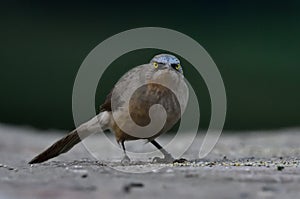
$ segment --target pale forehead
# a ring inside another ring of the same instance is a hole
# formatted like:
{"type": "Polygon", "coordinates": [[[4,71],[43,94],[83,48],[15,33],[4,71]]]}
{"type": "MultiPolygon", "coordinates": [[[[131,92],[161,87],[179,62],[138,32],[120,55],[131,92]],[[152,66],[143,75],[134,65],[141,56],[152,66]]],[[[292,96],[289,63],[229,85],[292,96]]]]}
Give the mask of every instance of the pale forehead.
{"type": "Polygon", "coordinates": [[[171,55],[167,55],[168,54],[164,55],[159,55],[154,57],[153,60],[154,61],[162,63],[180,63],[179,58],[178,60],[175,56],[171,55]]]}

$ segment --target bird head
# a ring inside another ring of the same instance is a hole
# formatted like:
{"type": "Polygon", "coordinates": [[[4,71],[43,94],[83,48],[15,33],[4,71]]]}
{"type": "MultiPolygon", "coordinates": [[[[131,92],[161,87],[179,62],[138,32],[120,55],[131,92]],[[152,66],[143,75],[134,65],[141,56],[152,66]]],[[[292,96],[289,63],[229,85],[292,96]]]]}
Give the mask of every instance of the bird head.
{"type": "Polygon", "coordinates": [[[175,71],[181,74],[183,74],[183,71],[181,66],[180,63],[179,59],[174,56],[175,55],[165,54],[161,54],[154,56],[150,62],[151,65],[155,68],[159,70],[168,69],[174,70],[175,71]]]}

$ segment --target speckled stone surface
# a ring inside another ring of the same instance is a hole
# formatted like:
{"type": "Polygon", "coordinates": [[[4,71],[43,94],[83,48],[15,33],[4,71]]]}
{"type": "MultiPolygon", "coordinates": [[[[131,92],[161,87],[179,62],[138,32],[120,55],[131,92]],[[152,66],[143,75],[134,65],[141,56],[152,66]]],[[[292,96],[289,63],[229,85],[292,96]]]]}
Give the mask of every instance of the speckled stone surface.
{"type": "MultiPolygon", "coordinates": [[[[71,151],[59,157],[45,163],[31,166],[27,164],[30,159],[67,132],[52,130],[44,131],[23,127],[15,127],[0,125],[0,199],[8,198],[12,199],[17,198],[96,198],[204,198],[298,198],[300,194],[300,129],[284,129],[268,131],[238,132],[224,132],[221,136],[213,151],[202,160],[197,157],[201,140],[198,138],[188,151],[183,156],[188,162],[169,164],[151,164],[151,157],[142,157],[138,159],[133,159],[131,165],[125,166],[119,164],[123,154],[113,149],[118,147],[111,136],[107,139],[90,139],[90,145],[94,147],[96,151],[100,151],[96,160],[86,148],[87,144],[80,144],[71,151]],[[146,168],[150,172],[144,173],[132,173],[140,171],[146,168]],[[124,172],[118,170],[129,171],[124,172]]],[[[133,152],[154,150],[152,146],[143,142],[131,142],[127,144],[128,150],[133,152]]],[[[159,140],[162,144],[167,142],[173,137],[164,134],[159,140]]],[[[172,146],[174,150],[182,150],[181,146],[172,146]]]]}

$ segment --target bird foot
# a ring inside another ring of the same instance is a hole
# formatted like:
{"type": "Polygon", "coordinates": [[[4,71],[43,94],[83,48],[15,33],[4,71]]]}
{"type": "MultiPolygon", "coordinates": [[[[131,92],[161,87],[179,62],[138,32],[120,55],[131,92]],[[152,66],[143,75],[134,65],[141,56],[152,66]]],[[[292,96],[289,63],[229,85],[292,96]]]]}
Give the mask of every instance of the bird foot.
{"type": "Polygon", "coordinates": [[[165,163],[165,164],[169,163],[173,163],[173,162],[175,159],[170,155],[166,155],[164,158],[156,157],[153,158],[152,163],[165,163]]]}
{"type": "Polygon", "coordinates": [[[172,162],[175,163],[184,163],[188,162],[188,160],[184,158],[179,158],[181,159],[176,159],[172,162]]]}
{"type": "Polygon", "coordinates": [[[121,161],[121,164],[125,166],[125,165],[129,165],[131,161],[129,157],[126,155],[125,155],[121,161]]]}

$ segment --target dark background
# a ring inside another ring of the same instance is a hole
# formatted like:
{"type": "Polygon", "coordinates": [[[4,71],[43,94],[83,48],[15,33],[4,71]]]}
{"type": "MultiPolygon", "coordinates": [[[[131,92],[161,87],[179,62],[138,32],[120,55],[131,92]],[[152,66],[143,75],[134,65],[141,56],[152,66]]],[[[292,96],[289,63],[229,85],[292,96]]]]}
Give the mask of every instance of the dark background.
{"type": "MultiPolygon", "coordinates": [[[[142,1],[131,3],[121,3],[113,1],[99,3],[93,2],[80,3],[71,1],[67,3],[48,1],[41,2],[35,1],[1,1],[0,6],[0,70],[0,122],[21,125],[29,125],[41,128],[53,128],[70,129],[74,126],[72,118],[72,90],[77,71],[85,58],[94,47],[107,38],[122,31],[139,27],[152,26],[170,28],[186,34],[199,42],[209,53],[219,68],[225,84],[228,102],[228,110],[225,128],[233,130],[244,129],[263,129],[300,126],[300,97],[299,88],[300,62],[299,58],[300,46],[300,2],[295,0],[278,2],[274,1],[253,1],[245,3],[230,1],[203,1],[198,3],[185,1],[162,3],[151,1],[142,1]]],[[[127,54],[116,60],[106,72],[100,83],[96,98],[97,107],[101,104],[114,83],[125,72],[131,67],[148,62],[157,51],[153,50],[142,50],[127,54]]],[[[196,90],[201,102],[201,128],[206,128],[210,115],[210,103],[206,86],[201,78],[189,64],[183,60],[183,65],[186,76],[196,90]]]]}

